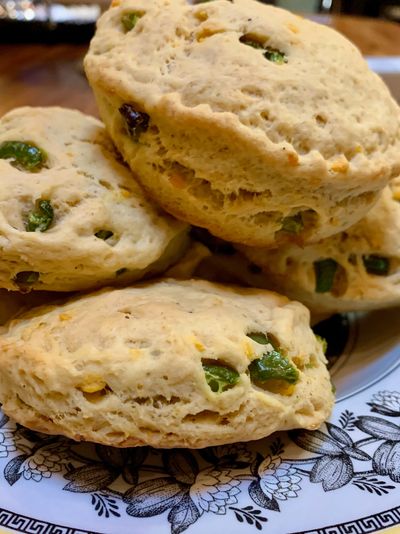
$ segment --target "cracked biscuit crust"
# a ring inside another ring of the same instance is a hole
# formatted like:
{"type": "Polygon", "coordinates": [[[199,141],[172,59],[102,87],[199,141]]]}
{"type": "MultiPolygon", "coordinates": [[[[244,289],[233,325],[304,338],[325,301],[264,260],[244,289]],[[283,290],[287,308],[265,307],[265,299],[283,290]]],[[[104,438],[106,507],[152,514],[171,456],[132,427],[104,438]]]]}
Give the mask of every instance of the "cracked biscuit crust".
{"type": "Polygon", "coordinates": [[[192,6],[181,0],[125,0],[115,3],[101,18],[85,62],[86,72],[96,95],[102,117],[112,138],[144,187],[167,211],[190,223],[208,228],[213,234],[228,240],[255,246],[271,246],[287,242],[309,243],[336,233],[356,223],[376,201],[378,193],[400,170],[399,109],[382,80],[371,71],[357,49],[341,35],[328,28],[300,18],[286,11],[251,0],[217,0],[192,6]],[[125,25],[128,16],[134,16],[134,24],[125,25]]]}
{"type": "Polygon", "coordinates": [[[158,447],[200,447],[262,438],[275,431],[300,427],[315,429],[329,416],[333,403],[330,380],[321,346],[309,327],[309,311],[301,305],[271,292],[217,285],[201,281],[162,280],[155,283],[117,290],[106,290],[70,301],[63,305],[37,308],[9,323],[0,340],[0,398],[4,412],[29,428],[52,434],[62,434],[77,440],[87,440],[120,447],[147,445],[158,447]],[[296,380],[269,380],[261,384],[254,382],[250,365],[271,349],[272,342],[278,348],[296,380]],[[206,365],[222,366],[234,380],[220,393],[206,379],[206,365]]]}

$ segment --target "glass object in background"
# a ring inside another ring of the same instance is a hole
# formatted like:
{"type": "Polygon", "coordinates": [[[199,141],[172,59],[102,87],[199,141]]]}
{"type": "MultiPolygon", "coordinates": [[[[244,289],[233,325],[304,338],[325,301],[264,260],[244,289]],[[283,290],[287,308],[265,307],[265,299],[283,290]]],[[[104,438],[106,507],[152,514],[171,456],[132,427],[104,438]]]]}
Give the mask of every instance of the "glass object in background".
{"type": "Polygon", "coordinates": [[[55,3],[45,0],[42,2],[27,0],[0,0],[0,18],[21,21],[39,21],[53,23],[64,23],[69,21],[90,22],[95,22],[100,14],[101,10],[100,6],[96,3],[86,4],[71,3],[67,4],[61,0],[60,3],[55,3]]]}
{"type": "Polygon", "coordinates": [[[391,20],[400,21],[400,0],[340,0],[341,8],[341,12],[346,14],[359,15],[373,17],[381,17],[388,18],[391,20]]]}
{"type": "Polygon", "coordinates": [[[382,11],[381,13],[383,17],[396,22],[400,22],[400,2],[394,3],[396,2],[391,2],[391,3],[383,7],[382,11]]]}
{"type": "Polygon", "coordinates": [[[0,0],[0,17],[1,19],[26,20],[32,20],[37,17],[40,16],[45,18],[45,13],[43,9],[41,14],[37,12],[33,2],[30,0],[0,0]]]}
{"type": "Polygon", "coordinates": [[[94,32],[96,21],[104,7],[99,3],[103,0],[96,1],[88,0],[57,0],[53,2],[49,0],[0,0],[0,43],[27,42],[84,42],[89,41],[94,32]]]}

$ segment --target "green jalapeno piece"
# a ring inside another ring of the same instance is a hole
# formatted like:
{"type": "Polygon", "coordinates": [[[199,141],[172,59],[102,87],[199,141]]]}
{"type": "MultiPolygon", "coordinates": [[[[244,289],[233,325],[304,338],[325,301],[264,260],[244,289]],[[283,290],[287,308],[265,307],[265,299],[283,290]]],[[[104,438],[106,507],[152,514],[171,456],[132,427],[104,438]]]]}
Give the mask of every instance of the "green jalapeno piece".
{"type": "Polygon", "coordinates": [[[336,273],[338,268],[338,263],[334,260],[329,258],[327,259],[321,260],[314,262],[314,268],[316,280],[315,292],[319,293],[323,293],[331,291],[333,286],[336,273]]]}
{"type": "Polygon", "coordinates": [[[318,342],[320,343],[324,354],[326,354],[328,346],[327,340],[323,337],[316,334],[315,336],[318,342]]]}
{"type": "Polygon", "coordinates": [[[362,258],[366,271],[370,274],[381,276],[387,276],[389,272],[390,263],[388,258],[376,255],[364,255],[362,258]]]}
{"type": "Polygon", "coordinates": [[[121,20],[122,25],[125,31],[128,32],[132,30],[136,25],[139,20],[142,16],[142,15],[136,12],[131,12],[133,13],[126,13],[122,15],[121,20]]]}
{"type": "Polygon", "coordinates": [[[11,164],[12,165],[20,170],[23,170],[31,172],[37,172],[43,167],[47,159],[46,153],[41,149],[32,143],[16,141],[4,141],[0,146],[0,159],[5,159],[10,160],[11,164]]]}
{"type": "Polygon", "coordinates": [[[264,57],[268,60],[277,64],[280,65],[284,64],[288,62],[288,60],[285,54],[277,49],[271,48],[272,47],[267,47],[265,52],[264,53],[264,57]]]}
{"type": "Polygon", "coordinates": [[[106,240],[113,236],[114,234],[112,231],[108,230],[100,230],[94,234],[97,238],[104,240],[106,240]]]}
{"type": "Polygon", "coordinates": [[[45,232],[50,226],[53,221],[54,217],[54,211],[50,201],[48,200],[36,200],[35,206],[35,210],[29,213],[26,224],[26,231],[29,232],[45,232]]]}
{"type": "Polygon", "coordinates": [[[283,218],[281,230],[291,233],[295,234],[299,234],[304,228],[304,224],[303,219],[301,213],[296,214],[296,215],[283,218]]]}
{"type": "Polygon", "coordinates": [[[244,44],[252,47],[256,49],[264,50],[264,56],[267,60],[275,63],[279,65],[284,64],[288,62],[287,56],[279,50],[271,47],[266,47],[256,38],[249,34],[245,34],[240,37],[239,41],[244,44]]]}
{"type": "Polygon", "coordinates": [[[22,289],[30,286],[36,283],[39,279],[40,275],[38,272],[32,271],[22,271],[18,273],[17,273],[14,278],[14,282],[22,289]]]}
{"type": "Polygon", "coordinates": [[[278,350],[273,350],[264,354],[262,357],[252,361],[249,367],[250,377],[252,381],[262,383],[272,379],[282,380],[292,384],[296,383],[298,381],[299,375],[298,371],[287,358],[282,355],[278,350]]]}
{"type": "Polygon", "coordinates": [[[247,336],[248,337],[257,343],[264,345],[269,344],[270,342],[265,334],[261,332],[253,332],[255,333],[250,333],[246,334],[247,336]]]}
{"type": "Polygon", "coordinates": [[[240,376],[238,372],[233,369],[223,365],[203,363],[203,368],[205,375],[207,383],[213,392],[218,393],[222,393],[231,388],[235,386],[239,380],[240,376]]]}
{"type": "Polygon", "coordinates": [[[255,39],[248,35],[244,35],[240,37],[239,41],[242,43],[252,47],[256,49],[264,49],[264,46],[260,42],[255,40],[255,39]]]}

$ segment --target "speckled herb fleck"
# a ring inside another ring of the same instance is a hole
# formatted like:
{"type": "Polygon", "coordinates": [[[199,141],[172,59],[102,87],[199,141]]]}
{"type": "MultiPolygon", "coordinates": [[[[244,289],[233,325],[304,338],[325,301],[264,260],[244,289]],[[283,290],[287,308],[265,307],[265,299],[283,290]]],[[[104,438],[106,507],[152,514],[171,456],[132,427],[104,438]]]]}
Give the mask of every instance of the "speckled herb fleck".
{"type": "Polygon", "coordinates": [[[26,223],[26,231],[29,232],[45,232],[49,228],[53,221],[54,217],[54,211],[50,201],[46,200],[38,199],[35,203],[35,210],[29,213],[26,223]]]}

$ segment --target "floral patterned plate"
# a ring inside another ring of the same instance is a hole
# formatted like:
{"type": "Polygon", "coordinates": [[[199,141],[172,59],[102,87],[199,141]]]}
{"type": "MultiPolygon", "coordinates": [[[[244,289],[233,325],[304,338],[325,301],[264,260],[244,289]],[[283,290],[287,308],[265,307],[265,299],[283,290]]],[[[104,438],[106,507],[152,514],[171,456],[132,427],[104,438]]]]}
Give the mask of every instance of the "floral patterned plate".
{"type": "Polygon", "coordinates": [[[317,331],[328,338],[332,376],[337,388],[337,403],[331,420],[318,431],[293,431],[256,442],[194,451],[181,449],[165,451],[142,448],[120,450],[41,435],[20,427],[3,415],[0,420],[0,526],[19,532],[47,534],[181,534],[216,534],[224,530],[230,534],[247,534],[261,531],[275,534],[306,533],[322,534],[375,532],[384,528],[400,524],[400,309],[336,317],[317,326],[317,331]]]}

